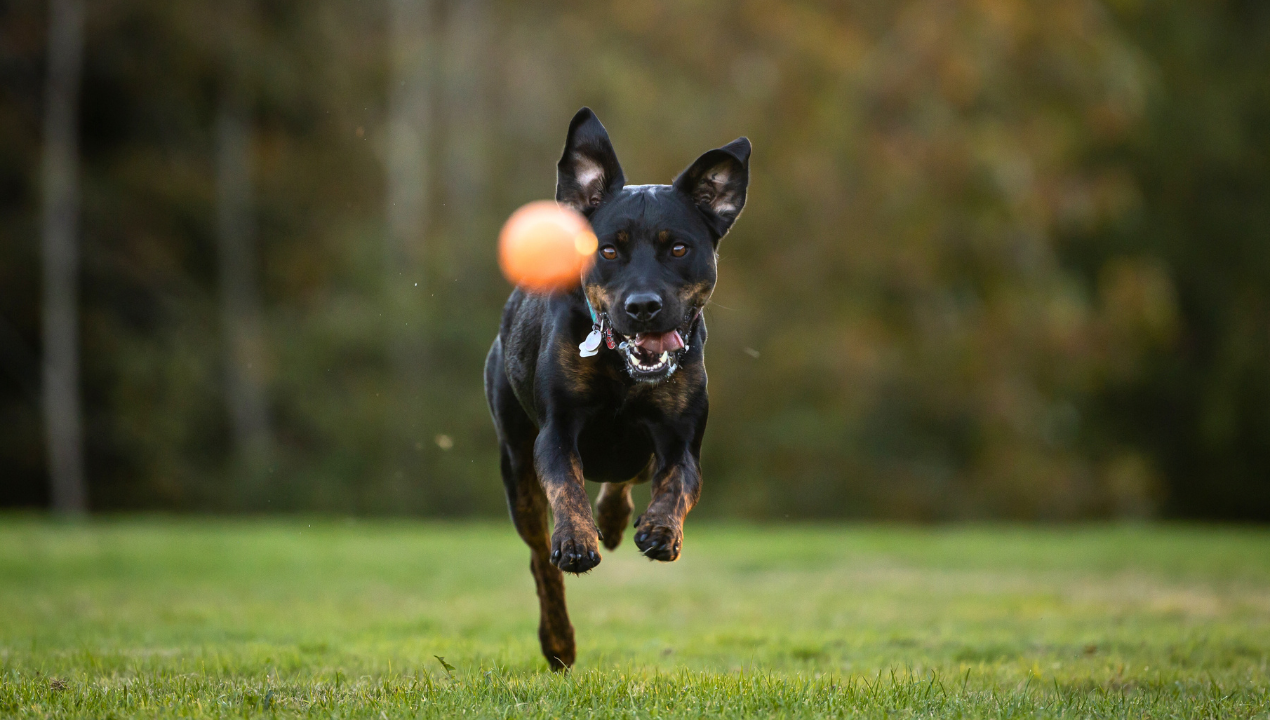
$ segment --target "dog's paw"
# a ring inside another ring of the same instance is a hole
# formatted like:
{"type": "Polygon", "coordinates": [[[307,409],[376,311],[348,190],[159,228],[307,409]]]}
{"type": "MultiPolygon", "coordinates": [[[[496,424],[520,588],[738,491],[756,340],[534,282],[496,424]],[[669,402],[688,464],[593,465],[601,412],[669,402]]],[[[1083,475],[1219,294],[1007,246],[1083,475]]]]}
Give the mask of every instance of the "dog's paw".
{"type": "Polygon", "coordinates": [[[552,536],[552,544],[551,563],[563,571],[576,574],[587,572],[597,566],[602,559],[599,550],[598,534],[594,528],[578,529],[572,526],[558,526],[552,536]]]}
{"type": "Polygon", "coordinates": [[[666,562],[672,562],[678,559],[682,545],[682,529],[680,524],[662,520],[645,514],[636,520],[635,544],[642,554],[651,559],[666,562]]]}

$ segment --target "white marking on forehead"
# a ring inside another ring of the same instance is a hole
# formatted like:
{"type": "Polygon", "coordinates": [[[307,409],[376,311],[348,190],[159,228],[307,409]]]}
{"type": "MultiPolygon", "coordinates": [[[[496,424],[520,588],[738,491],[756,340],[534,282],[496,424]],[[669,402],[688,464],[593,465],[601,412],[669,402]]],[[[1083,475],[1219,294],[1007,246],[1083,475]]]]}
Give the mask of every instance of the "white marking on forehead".
{"type": "Polygon", "coordinates": [[[648,200],[656,193],[657,189],[665,186],[646,184],[641,185],[626,185],[623,189],[623,202],[638,203],[638,214],[642,222],[646,222],[646,217],[650,209],[648,200]]]}

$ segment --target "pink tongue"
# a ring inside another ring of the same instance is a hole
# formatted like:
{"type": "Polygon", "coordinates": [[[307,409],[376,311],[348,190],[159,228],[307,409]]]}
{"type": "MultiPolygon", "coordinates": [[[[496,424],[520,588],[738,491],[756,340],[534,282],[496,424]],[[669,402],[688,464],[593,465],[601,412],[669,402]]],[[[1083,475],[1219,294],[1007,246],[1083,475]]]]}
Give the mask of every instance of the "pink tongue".
{"type": "Polygon", "coordinates": [[[635,338],[635,344],[643,350],[656,356],[664,352],[670,352],[684,348],[684,343],[677,329],[663,333],[656,333],[638,334],[635,338]]]}

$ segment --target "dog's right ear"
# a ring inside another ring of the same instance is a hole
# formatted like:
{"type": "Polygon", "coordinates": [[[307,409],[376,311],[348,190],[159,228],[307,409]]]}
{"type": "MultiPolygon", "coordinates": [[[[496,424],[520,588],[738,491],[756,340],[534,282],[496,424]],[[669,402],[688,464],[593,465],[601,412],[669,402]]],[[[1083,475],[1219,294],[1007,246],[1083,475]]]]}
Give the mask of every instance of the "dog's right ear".
{"type": "Polygon", "coordinates": [[[556,201],[571,207],[588,216],[604,199],[624,186],[625,178],[606,130],[591,110],[584,106],[573,118],[569,127],[564,152],[558,164],[556,201]]]}

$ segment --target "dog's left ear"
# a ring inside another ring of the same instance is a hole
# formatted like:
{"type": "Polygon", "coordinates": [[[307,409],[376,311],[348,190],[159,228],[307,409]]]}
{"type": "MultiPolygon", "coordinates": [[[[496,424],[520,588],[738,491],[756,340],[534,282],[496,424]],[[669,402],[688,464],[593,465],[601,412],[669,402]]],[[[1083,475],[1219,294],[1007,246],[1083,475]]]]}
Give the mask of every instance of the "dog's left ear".
{"type": "Polygon", "coordinates": [[[749,178],[748,165],[751,149],[750,141],[744,136],[722,147],[706,152],[674,180],[674,187],[687,195],[703,214],[714,233],[716,242],[726,234],[744,207],[749,178]]]}

